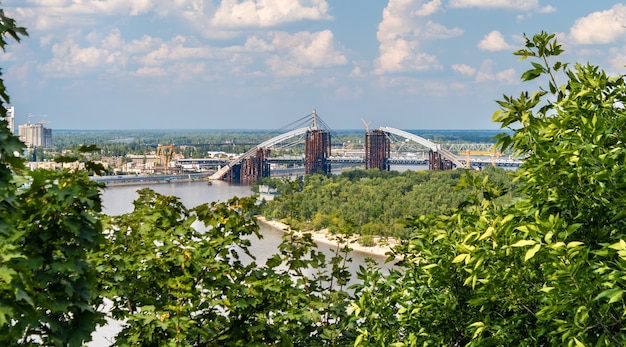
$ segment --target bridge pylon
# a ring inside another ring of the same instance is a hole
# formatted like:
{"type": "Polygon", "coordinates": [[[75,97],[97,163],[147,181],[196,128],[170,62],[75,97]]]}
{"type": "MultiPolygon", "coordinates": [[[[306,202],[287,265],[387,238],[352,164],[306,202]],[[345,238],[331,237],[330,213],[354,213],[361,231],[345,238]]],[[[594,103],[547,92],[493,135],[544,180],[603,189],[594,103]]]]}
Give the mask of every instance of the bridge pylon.
{"type": "Polygon", "coordinates": [[[229,181],[235,183],[243,183],[248,184],[256,182],[261,177],[270,177],[270,166],[267,159],[270,153],[270,148],[257,148],[256,153],[243,159],[238,163],[234,164],[225,177],[229,181]]]}
{"type": "Polygon", "coordinates": [[[368,169],[377,168],[382,171],[390,171],[390,166],[389,162],[390,154],[390,144],[391,142],[389,136],[384,131],[377,129],[370,132],[366,128],[365,155],[365,168],[368,169]]]}
{"type": "Polygon", "coordinates": [[[325,175],[331,175],[331,167],[329,159],[331,152],[331,135],[329,131],[317,128],[313,128],[306,132],[305,145],[305,174],[313,174],[317,173],[325,175]]]}

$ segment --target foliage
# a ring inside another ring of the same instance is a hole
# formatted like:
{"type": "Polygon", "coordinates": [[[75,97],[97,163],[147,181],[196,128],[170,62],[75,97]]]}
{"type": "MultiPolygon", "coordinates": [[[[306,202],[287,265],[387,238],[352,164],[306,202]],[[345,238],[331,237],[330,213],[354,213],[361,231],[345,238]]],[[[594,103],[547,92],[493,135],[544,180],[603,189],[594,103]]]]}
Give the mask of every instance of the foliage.
{"type": "MultiPolygon", "coordinates": [[[[79,346],[90,339],[96,324],[102,321],[102,314],[94,310],[101,302],[97,285],[97,275],[87,262],[88,252],[101,242],[102,226],[98,218],[101,209],[100,192],[101,186],[89,180],[86,172],[74,172],[67,169],[56,172],[43,170],[29,171],[24,168],[24,160],[20,157],[24,150],[24,144],[8,130],[6,105],[10,100],[2,79],[0,79],[0,296],[0,344],[9,346],[20,345],[79,346]]],[[[7,44],[6,38],[10,37],[17,41],[27,34],[26,29],[20,27],[0,9],[0,46],[4,50],[7,44]]],[[[86,162],[89,168],[98,172],[103,168],[86,162]]],[[[83,149],[82,154],[91,149],[83,149]]]]}
{"type": "Polygon", "coordinates": [[[98,275],[87,261],[88,252],[102,241],[102,225],[98,217],[101,210],[100,185],[90,180],[85,172],[75,172],[65,169],[58,172],[47,170],[37,170],[27,173],[28,184],[21,187],[15,197],[16,210],[6,220],[14,229],[3,235],[3,244],[13,246],[14,253],[3,253],[4,280],[11,286],[2,291],[2,308],[3,316],[0,322],[3,332],[0,341],[10,345],[17,343],[30,344],[39,341],[46,345],[64,345],[79,346],[85,341],[89,341],[96,324],[102,322],[102,314],[95,310],[101,301],[98,289],[98,275]]]}
{"type": "Polygon", "coordinates": [[[364,282],[355,292],[359,300],[352,305],[353,314],[363,321],[355,345],[394,345],[401,346],[434,345],[613,346],[625,344],[624,321],[624,299],[626,255],[625,193],[624,104],[626,88],[622,76],[611,78],[594,66],[576,64],[573,70],[561,62],[550,62],[563,51],[553,35],[541,33],[526,39],[526,48],[514,53],[524,59],[535,59],[530,70],[521,75],[526,82],[547,76],[547,87],[532,94],[525,92],[516,98],[506,96],[499,103],[501,109],[494,114],[494,120],[513,132],[499,136],[499,147],[512,149],[526,156],[523,166],[514,174],[522,197],[512,205],[503,206],[493,202],[505,189],[468,172],[461,183],[474,191],[458,209],[444,215],[415,217],[410,224],[415,236],[395,249],[395,255],[403,258],[404,271],[383,278],[375,270],[363,268],[359,275],[364,282]],[[557,72],[567,76],[566,84],[557,85],[557,72]]]}
{"type": "MultiPolygon", "coordinates": [[[[335,176],[314,175],[305,177],[301,189],[294,194],[282,194],[263,206],[263,214],[268,217],[282,219],[295,228],[319,230],[325,228],[335,231],[341,228],[347,222],[354,226],[354,231],[362,235],[404,238],[408,237],[408,230],[402,223],[405,219],[415,215],[436,214],[443,213],[461,203],[466,192],[452,189],[459,183],[460,171],[418,171],[392,172],[374,170],[351,170],[335,176]],[[294,199],[298,201],[297,207],[294,203],[294,199]]],[[[503,169],[488,167],[479,175],[488,176],[507,185],[507,190],[511,190],[512,182],[508,172],[503,169]]],[[[288,183],[273,183],[280,193],[288,190],[288,183]]],[[[501,204],[512,200],[513,194],[500,198],[501,204]]]]}
{"type": "Polygon", "coordinates": [[[124,327],[116,339],[116,345],[124,346],[207,345],[235,346],[270,345],[333,345],[352,337],[345,333],[348,323],[345,312],[347,294],[343,289],[349,277],[340,250],[330,261],[328,270],[325,255],[317,250],[309,234],[299,238],[292,233],[287,234],[277,253],[262,266],[255,263],[248,251],[251,237],[258,236],[258,226],[250,213],[255,202],[253,198],[233,198],[225,203],[210,203],[187,210],[175,197],[162,196],[149,189],[141,189],[132,213],[109,218],[106,228],[108,241],[94,257],[98,269],[103,275],[105,296],[113,302],[112,317],[124,322],[124,327]]]}

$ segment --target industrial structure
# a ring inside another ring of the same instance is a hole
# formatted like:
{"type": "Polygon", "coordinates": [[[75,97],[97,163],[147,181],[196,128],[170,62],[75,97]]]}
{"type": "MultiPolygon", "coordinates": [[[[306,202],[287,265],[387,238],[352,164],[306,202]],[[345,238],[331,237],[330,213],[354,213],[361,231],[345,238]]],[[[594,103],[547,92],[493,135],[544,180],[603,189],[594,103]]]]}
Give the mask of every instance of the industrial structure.
{"type": "Polygon", "coordinates": [[[256,148],[254,155],[248,156],[238,163],[234,163],[224,178],[226,180],[237,183],[246,183],[246,184],[255,182],[262,177],[270,177],[270,169],[268,160],[270,152],[270,149],[266,148],[256,148]]]}
{"type": "Polygon", "coordinates": [[[365,155],[364,154],[365,169],[371,169],[376,168],[382,171],[390,171],[390,166],[389,162],[391,143],[389,136],[384,131],[377,129],[370,132],[366,125],[365,155]]]}
{"type": "Polygon", "coordinates": [[[321,129],[314,128],[307,131],[305,141],[305,174],[320,174],[329,175],[331,172],[330,162],[326,159],[330,156],[331,148],[331,136],[329,131],[321,129]]]}
{"type": "Polygon", "coordinates": [[[304,136],[305,150],[304,163],[305,161],[305,174],[311,174],[316,173],[327,174],[331,174],[331,168],[329,160],[331,149],[331,136],[330,131],[323,121],[317,116],[316,109],[313,112],[302,119],[306,121],[309,125],[305,127],[295,129],[279,135],[256,146],[219,169],[211,177],[211,179],[221,179],[236,183],[253,182],[262,177],[268,177],[270,174],[269,158],[270,152],[270,148],[282,142],[295,137],[304,136]]]}
{"type": "Polygon", "coordinates": [[[163,168],[166,172],[168,169],[174,153],[174,145],[162,145],[158,144],[155,156],[156,157],[155,164],[156,168],[163,168]]]}
{"type": "Polygon", "coordinates": [[[389,127],[380,127],[380,130],[386,133],[396,135],[417,143],[429,149],[429,161],[428,159],[429,170],[449,170],[449,169],[466,167],[467,165],[458,159],[453,153],[430,141],[414,134],[401,130],[389,127]]]}
{"type": "MultiPolygon", "coordinates": [[[[255,182],[258,178],[270,176],[270,164],[279,162],[281,158],[270,158],[270,148],[289,139],[296,138],[304,138],[304,156],[300,159],[304,164],[304,174],[331,174],[331,162],[340,163],[342,158],[331,158],[331,133],[313,109],[313,113],[306,117],[312,121],[308,126],[285,132],[257,145],[242,155],[229,161],[227,165],[221,166],[210,178],[240,183],[246,183],[255,182]],[[324,125],[320,128],[319,123],[324,125]]],[[[375,168],[386,171],[390,170],[392,140],[396,137],[403,138],[406,142],[412,141],[428,149],[428,170],[448,170],[456,168],[479,168],[471,165],[469,158],[464,162],[450,151],[443,148],[439,145],[417,135],[401,130],[389,127],[381,127],[370,132],[366,123],[365,151],[362,160],[366,169],[375,168]]],[[[294,162],[294,158],[283,160],[283,162],[294,162]]],[[[352,162],[355,160],[346,160],[352,162]]]]}

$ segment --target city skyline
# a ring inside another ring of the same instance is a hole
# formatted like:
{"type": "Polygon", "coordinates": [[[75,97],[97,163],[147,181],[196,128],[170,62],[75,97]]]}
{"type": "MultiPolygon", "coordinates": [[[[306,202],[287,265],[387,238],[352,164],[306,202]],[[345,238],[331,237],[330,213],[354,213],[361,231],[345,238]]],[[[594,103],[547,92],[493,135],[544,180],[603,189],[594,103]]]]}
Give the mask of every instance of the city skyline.
{"type": "Polygon", "coordinates": [[[559,61],[593,63],[613,75],[623,74],[626,60],[626,5],[621,3],[520,0],[392,0],[374,3],[352,0],[212,0],[149,1],[5,0],[2,4],[6,14],[30,32],[20,44],[11,42],[0,58],[0,64],[15,113],[15,124],[45,120],[54,129],[278,129],[315,111],[333,129],[361,129],[367,121],[371,127],[388,126],[404,129],[498,129],[490,119],[501,97],[537,88],[536,83],[521,84],[519,76],[530,67],[528,61],[522,62],[511,53],[523,47],[523,36],[541,32],[556,33],[566,52],[559,61]]]}

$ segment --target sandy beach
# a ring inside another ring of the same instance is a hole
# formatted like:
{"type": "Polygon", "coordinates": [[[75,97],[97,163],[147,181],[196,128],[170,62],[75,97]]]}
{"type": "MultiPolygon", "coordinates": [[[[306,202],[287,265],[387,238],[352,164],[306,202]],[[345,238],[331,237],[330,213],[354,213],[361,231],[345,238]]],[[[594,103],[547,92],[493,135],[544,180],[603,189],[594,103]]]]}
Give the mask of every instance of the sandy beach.
{"type": "MultiPolygon", "coordinates": [[[[364,246],[359,244],[355,236],[350,242],[349,247],[356,252],[377,256],[385,257],[387,252],[396,244],[396,240],[385,240],[381,245],[377,239],[375,246],[364,246]]],[[[327,229],[324,229],[319,231],[301,231],[295,232],[300,235],[307,233],[311,234],[312,239],[317,242],[333,246],[337,246],[338,242],[334,238],[334,236],[329,233],[327,229]]],[[[285,232],[289,230],[289,226],[279,221],[269,220],[262,216],[256,216],[258,221],[271,227],[285,232]]]]}

